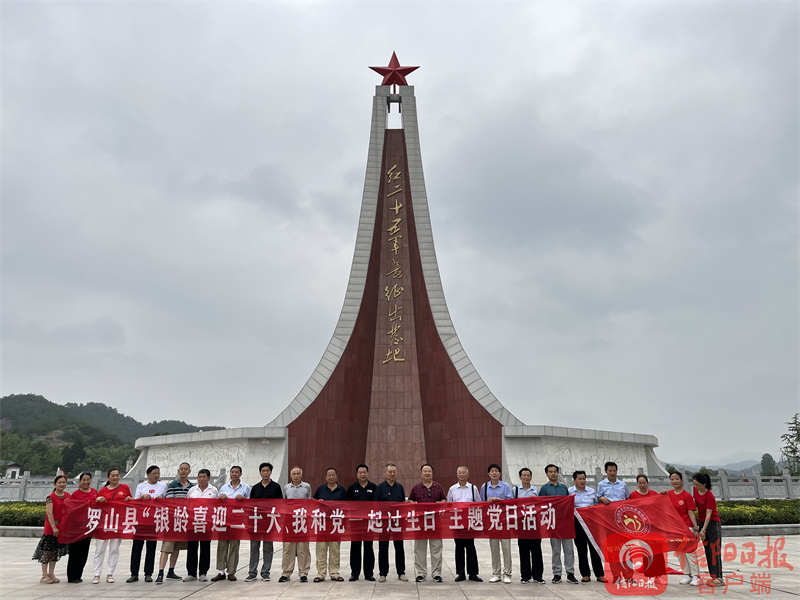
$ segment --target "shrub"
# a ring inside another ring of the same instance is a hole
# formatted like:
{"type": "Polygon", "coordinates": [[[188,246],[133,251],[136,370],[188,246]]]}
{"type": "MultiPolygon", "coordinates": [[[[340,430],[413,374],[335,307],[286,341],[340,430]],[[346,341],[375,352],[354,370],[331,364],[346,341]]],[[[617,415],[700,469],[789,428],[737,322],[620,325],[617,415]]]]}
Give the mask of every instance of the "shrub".
{"type": "Polygon", "coordinates": [[[6,502],[0,504],[0,525],[7,526],[43,526],[45,518],[45,502],[6,502]]]}
{"type": "Polygon", "coordinates": [[[718,511],[723,525],[749,525],[772,524],[788,524],[800,522],[800,499],[787,500],[718,501],[718,511]]]}

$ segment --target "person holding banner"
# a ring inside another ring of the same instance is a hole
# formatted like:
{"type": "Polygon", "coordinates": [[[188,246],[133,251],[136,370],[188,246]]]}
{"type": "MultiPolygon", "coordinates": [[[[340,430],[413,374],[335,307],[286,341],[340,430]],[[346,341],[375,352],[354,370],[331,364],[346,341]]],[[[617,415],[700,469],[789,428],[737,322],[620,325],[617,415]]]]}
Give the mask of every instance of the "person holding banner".
{"type": "MultiPolygon", "coordinates": [[[[296,558],[300,582],[307,583],[311,560],[309,542],[284,542],[282,552],[282,573],[278,583],[288,582],[293,571],[296,558]]],[[[296,465],[290,471],[290,482],[284,486],[284,497],[288,499],[310,499],[312,494],[310,483],[302,481],[303,469],[296,465]]]]}
{"type": "MultiPolygon", "coordinates": [[[[489,541],[490,547],[493,573],[488,582],[492,583],[503,582],[509,584],[511,583],[512,564],[510,538],[499,539],[491,537],[489,541]],[[501,567],[501,548],[502,550],[502,570],[501,567]]],[[[514,498],[510,485],[501,479],[502,472],[499,464],[491,464],[488,468],[489,481],[484,483],[481,489],[481,499],[486,502],[495,503],[501,500],[514,498]]]]}
{"type": "Polygon", "coordinates": [[[635,499],[646,496],[652,495],[656,495],[659,493],[649,489],[649,480],[646,474],[638,474],[636,480],[637,484],[637,488],[632,492],[630,498],[635,499]]]}
{"type": "MultiPolygon", "coordinates": [[[[552,556],[551,562],[553,575],[552,583],[557,584],[561,583],[562,563],[561,558],[562,550],[564,557],[564,568],[567,573],[567,582],[575,584],[579,583],[574,574],[574,563],[573,544],[572,539],[565,539],[550,537],[552,556]]],[[[548,464],[545,468],[545,472],[549,481],[540,488],[539,496],[565,496],[570,495],[567,487],[559,482],[559,467],[553,464],[548,464]]]]}
{"type": "MultiPolygon", "coordinates": [[[[375,581],[374,574],[374,565],[375,561],[372,540],[352,540],[350,547],[350,564],[351,574],[349,581],[357,581],[361,572],[362,564],[362,543],[363,545],[363,569],[365,581],[375,581]]],[[[362,501],[371,502],[376,500],[376,485],[368,479],[369,467],[363,463],[356,466],[356,481],[347,489],[347,501],[362,501]]]]}
{"type": "MultiPolygon", "coordinates": [[[[441,575],[442,565],[442,555],[443,543],[441,539],[416,539],[414,543],[416,582],[419,583],[425,581],[427,574],[427,547],[430,546],[431,566],[432,578],[435,583],[443,583],[441,575]]],[[[407,501],[414,503],[439,503],[447,501],[446,495],[441,485],[433,480],[433,466],[425,462],[420,469],[421,481],[412,488],[407,501]]]]}
{"type": "MultiPolygon", "coordinates": [[[[402,484],[396,482],[397,472],[397,466],[392,463],[388,463],[385,468],[385,481],[380,483],[376,489],[377,500],[384,502],[405,502],[405,493],[402,484]]],[[[404,543],[402,539],[395,539],[393,543],[395,554],[395,566],[399,581],[408,581],[405,572],[405,562],[404,543]]],[[[379,540],[379,582],[385,582],[389,569],[389,540],[379,540]]]]}
{"type": "MultiPolygon", "coordinates": [[[[456,576],[454,581],[460,582],[465,580],[465,555],[466,557],[466,572],[470,581],[477,582],[484,581],[479,576],[479,566],[473,538],[455,538],[455,548],[456,576]]],[[[480,493],[476,486],[469,482],[469,469],[465,466],[458,466],[457,471],[457,482],[450,487],[447,496],[447,502],[475,502],[480,501],[480,493]]]]}
{"type": "MultiPolygon", "coordinates": [[[[210,567],[210,540],[196,540],[187,542],[187,576],[183,578],[183,581],[193,581],[198,578],[198,562],[199,564],[199,581],[207,581],[207,573],[210,567]],[[199,561],[198,558],[198,548],[199,550],[199,561]]],[[[211,474],[209,469],[199,469],[197,477],[197,484],[188,489],[187,498],[192,499],[200,499],[217,498],[219,493],[216,487],[210,484],[210,478],[211,474]]]]}
{"type": "MultiPolygon", "coordinates": [[[[591,572],[587,556],[588,552],[597,581],[605,583],[605,576],[602,557],[598,554],[579,521],[575,518],[575,542],[582,582],[591,582],[591,572]]],[[[574,485],[569,490],[569,494],[573,496],[575,509],[597,505],[597,493],[592,487],[588,486],[586,472],[582,470],[577,470],[572,474],[574,485]]]]}
{"type": "MultiPolygon", "coordinates": [[[[237,580],[235,573],[238,567],[240,540],[236,539],[232,540],[220,539],[217,544],[216,567],[219,573],[211,579],[212,583],[226,579],[226,569],[227,571],[227,579],[232,582],[237,580]]],[[[230,480],[219,489],[219,499],[224,500],[229,499],[242,500],[248,498],[251,490],[249,485],[241,481],[242,467],[234,464],[229,471],[230,480]]]]}
{"type": "MultiPolygon", "coordinates": [[[[156,540],[143,540],[134,538],[132,548],[130,563],[131,576],[127,579],[125,583],[133,583],[138,581],[138,575],[143,547],[146,545],[144,572],[146,582],[153,582],[152,575],[155,566],[156,540]]],[[[150,465],[146,471],[147,479],[138,485],[135,492],[135,499],[152,500],[163,496],[166,491],[166,484],[160,481],[160,468],[156,465],[150,465]]]]}
{"type": "Polygon", "coordinates": [[[693,498],[698,510],[699,519],[702,524],[699,534],[704,546],[709,574],[712,578],[710,584],[714,586],[723,585],[722,574],[721,535],[721,524],[717,510],[715,497],[711,491],[712,486],[710,476],[706,473],[694,473],[693,478],[693,498]]]}
{"type": "Polygon", "coordinates": [[[59,524],[65,511],[65,500],[71,496],[66,490],[67,482],[66,476],[60,474],[54,478],[54,490],[46,497],[46,514],[43,533],[32,557],[41,563],[42,572],[41,583],[51,584],[61,582],[54,574],[55,564],[61,557],[67,554],[67,545],[58,543],[59,524]]]}
{"type": "MultiPolygon", "coordinates": [[[[521,583],[526,584],[532,580],[537,583],[544,584],[543,573],[543,560],[541,548],[541,538],[519,538],[518,543],[520,559],[521,583]]],[[[532,477],[532,472],[530,468],[524,467],[518,472],[521,484],[514,487],[514,498],[538,497],[538,488],[531,483],[532,477]]]]}
{"type": "MultiPolygon", "coordinates": [[[[317,583],[324,581],[326,574],[330,574],[331,581],[341,582],[345,580],[340,576],[340,548],[341,542],[335,541],[326,542],[316,541],[316,550],[317,575],[313,581],[317,583]]],[[[345,501],[347,494],[345,488],[338,483],[338,473],[335,467],[328,467],[325,472],[326,483],[320,486],[313,495],[314,499],[324,501],[345,501]]]]}
{"type": "MultiPolygon", "coordinates": [[[[270,574],[273,558],[274,546],[272,541],[250,540],[250,555],[248,575],[244,581],[251,582],[256,581],[258,573],[258,566],[262,547],[263,549],[263,559],[261,571],[262,581],[270,581],[270,574]]],[[[283,499],[283,494],[281,486],[271,479],[273,465],[268,462],[264,462],[259,465],[260,481],[251,487],[250,499],[283,499]]]]}
{"type": "Polygon", "coordinates": [[[604,469],[606,473],[606,479],[602,480],[598,485],[597,492],[599,502],[606,504],[616,501],[627,500],[630,496],[630,492],[626,484],[617,478],[618,468],[617,464],[613,461],[609,461],[604,464],[604,469]]]}
{"type": "MultiPolygon", "coordinates": [[[[674,471],[669,475],[669,480],[674,490],[661,492],[667,495],[675,509],[692,533],[696,535],[698,531],[696,512],[697,508],[693,498],[684,488],[683,475],[680,471],[674,471]]],[[[678,582],[682,584],[699,585],[699,569],[696,554],[692,552],[676,552],[685,576],[678,582]]]]}
{"type": "MultiPolygon", "coordinates": [[[[81,583],[83,571],[86,564],[91,543],[91,538],[87,537],[77,542],[70,543],[68,548],[67,579],[68,583],[81,583]]],[[[70,499],[82,502],[93,503],[97,496],[97,490],[91,487],[92,475],[88,472],[82,472],[79,476],[79,487],[71,494],[70,499]]]]}
{"type": "MultiPolygon", "coordinates": [[[[108,550],[107,574],[106,580],[109,584],[114,582],[113,575],[119,560],[119,550],[121,543],[121,538],[106,539],[95,539],[93,584],[100,584],[102,571],[106,550],[108,550]]],[[[107,481],[104,487],[100,489],[95,502],[100,503],[117,500],[130,500],[132,496],[129,486],[121,482],[121,473],[119,468],[113,467],[107,471],[107,481]]]]}
{"type": "MultiPolygon", "coordinates": [[[[164,569],[169,558],[169,568],[166,578],[172,580],[180,581],[183,579],[175,573],[174,569],[177,563],[180,550],[188,548],[186,541],[170,541],[162,540],[159,562],[159,571],[155,581],[156,584],[163,584],[164,578],[164,569]]],[[[195,485],[188,480],[191,469],[188,462],[183,462],[179,465],[176,478],[168,484],[164,497],[167,498],[186,498],[190,489],[195,485]]]]}

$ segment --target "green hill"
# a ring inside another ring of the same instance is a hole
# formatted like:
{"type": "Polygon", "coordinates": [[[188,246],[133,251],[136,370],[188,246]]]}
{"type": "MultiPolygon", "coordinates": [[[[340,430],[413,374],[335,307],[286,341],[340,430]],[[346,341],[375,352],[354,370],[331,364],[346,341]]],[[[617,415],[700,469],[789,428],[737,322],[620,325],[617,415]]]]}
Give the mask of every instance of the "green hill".
{"type": "Polygon", "coordinates": [[[139,437],[190,432],[222,428],[217,426],[199,427],[180,421],[167,420],[143,424],[107,405],[93,402],[85,404],[70,403],[63,405],[56,404],[39,395],[15,394],[0,398],[0,457],[20,463],[24,469],[36,474],[54,473],[59,466],[71,475],[82,470],[106,469],[112,466],[125,467],[126,460],[137,455],[132,443],[139,437]]]}

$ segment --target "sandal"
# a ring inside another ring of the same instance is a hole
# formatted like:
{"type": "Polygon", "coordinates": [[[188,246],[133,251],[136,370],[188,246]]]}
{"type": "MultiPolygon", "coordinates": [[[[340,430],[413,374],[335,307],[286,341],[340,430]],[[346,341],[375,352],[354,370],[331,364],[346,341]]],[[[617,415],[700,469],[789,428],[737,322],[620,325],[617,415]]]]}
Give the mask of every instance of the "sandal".
{"type": "Polygon", "coordinates": [[[337,577],[331,577],[331,580],[334,581],[339,582],[343,582],[344,580],[344,578],[340,576],[335,576],[337,577]]]}
{"type": "Polygon", "coordinates": [[[581,582],[589,582],[591,581],[591,577],[585,576],[583,577],[581,577],[581,582]]]}
{"type": "Polygon", "coordinates": [[[318,576],[313,579],[313,582],[317,583],[325,581],[324,580],[324,578],[318,576]]]}
{"type": "Polygon", "coordinates": [[[46,575],[45,575],[41,577],[40,582],[41,583],[49,583],[49,577],[46,575]]]}

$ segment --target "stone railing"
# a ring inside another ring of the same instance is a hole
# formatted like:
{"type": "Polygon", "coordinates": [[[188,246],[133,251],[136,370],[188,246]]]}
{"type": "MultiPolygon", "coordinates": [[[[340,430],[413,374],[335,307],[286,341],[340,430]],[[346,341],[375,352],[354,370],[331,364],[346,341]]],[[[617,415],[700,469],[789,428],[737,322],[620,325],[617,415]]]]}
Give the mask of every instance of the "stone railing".
{"type": "MultiPolygon", "coordinates": [[[[787,469],[780,476],[765,476],[751,475],[745,476],[729,474],[721,468],[717,476],[711,476],[712,490],[718,499],[723,500],[782,499],[800,498],[800,477],[791,476],[787,469]]],[[[649,476],[649,488],[658,491],[673,489],[667,476],[653,476],[649,476]]],[[[590,485],[596,486],[606,475],[597,467],[593,476],[589,475],[590,485]]],[[[625,475],[619,477],[633,490],[636,485],[636,475],[625,475]]],[[[691,481],[688,475],[684,472],[684,486],[687,490],[691,490],[691,481]]]]}
{"type": "MultiPolygon", "coordinates": [[[[0,478],[0,502],[22,501],[35,502],[43,502],[53,489],[53,477],[31,476],[30,472],[26,471],[21,478],[13,479],[0,478]]],[[[95,470],[92,481],[93,487],[99,489],[105,485],[106,479],[105,473],[95,470]]],[[[212,478],[212,484],[219,488],[226,480],[225,470],[221,470],[217,476],[212,478]]],[[[77,481],[74,477],[68,479],[67,492],[73,492],[77,487],[77,481]]],[[[136,486],[140,482],[132,479],[122,479],[122,483],[127,484],[133,493],[136,486]]],[[[167,482],[174,477],[164,478],[167,482]]],[[[194,477],[191,481],[197,481],[194,477]]]]}

